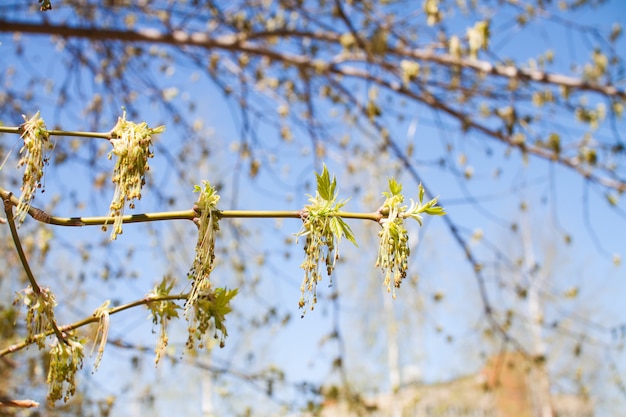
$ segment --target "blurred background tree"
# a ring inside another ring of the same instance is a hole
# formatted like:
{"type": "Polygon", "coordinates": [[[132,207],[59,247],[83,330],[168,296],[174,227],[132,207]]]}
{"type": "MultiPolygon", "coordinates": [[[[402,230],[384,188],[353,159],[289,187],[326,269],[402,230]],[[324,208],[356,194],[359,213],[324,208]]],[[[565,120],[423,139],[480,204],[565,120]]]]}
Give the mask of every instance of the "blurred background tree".
{"type": "MultiPolygon", "coordinates": [[[[319,288],[317,309],[299,320],[302,247],[293,243],[301,225],[292,220],[223,220],[216,246],[215,283],[240,290],[228,319],[229,333],[225,348],[185,353],[186,324],[171,322],[168,347],[156,369],[152,364],[157,328],[140,308],[112,316],[108,345],[98,372],[82,371],[77,394],[67,404],[78,413],[152,414],[259,415],[317,410],[336,396],[351,400],[355,412],[367,413],[366,400],[380,393],[394,393],[407,384],[441,381],[477,371],[492,354],[518,349],[537,363],[542,395],[567,391],[591,398],[598,416],[624,411],[623,350],[626,318],[620,306],[625,291],[621,266],[625,179],[623,129],[625,48],[620,24],[626,13],[619,1],[292,1],[169,1],[151,2],[62,0],[0,5],[0,122],[16,127],[39,110],[49,127],[108,133],[125,107],[129,119],[168,127],[156,138],[146,185],[134,213],[190,209],[194,203],[193,186],[206,178],[218,187],[221,209],[301,209],[315,189],[314,174],[325,162],[338,177],[340,198],[350,197],[350,210],[372,212],[382,204],[387,178],[393,175],[415,199],[421,182],[430,196],[438,195],[449,214],[408,231],[413,250],[407,277],[392,303],[382,284],[383,274],[375,268],[378,226],[350,222],[360,247],[343,246],[331,288],[319,288]]],[[[92,228],[56,228],[27,219],[19,231],[36,276],[57,295],[56,320],[63,325],[89,316],[108,299],[114,307],[142,298],[163,280],[181,292],[190,290],[185,277],[192,263],[197,231],[188,221],[127,225],[115,243],[92,228]]],[[[33,205],[62,216],[106,216],[113,191],[108,141],[54,136],[43,186],[33,205]]],[[[46,358],[33,350],[2,356],[2,396],[31,398],[42,403],[39,413],[68,412],[45,405],[46,358]]],[[[26,278],[3,223],[1,268],[3,349],[25,337],[22,313],[12,304],[15,292],[26,287],[26,278]]],[[[17,193],[23,173],[15,168],[21,143],[16,135],[0,135],[0,185],[17,193]]],[[[96,327],[81,329],[83,337],[96,338],[96,327]]]]}

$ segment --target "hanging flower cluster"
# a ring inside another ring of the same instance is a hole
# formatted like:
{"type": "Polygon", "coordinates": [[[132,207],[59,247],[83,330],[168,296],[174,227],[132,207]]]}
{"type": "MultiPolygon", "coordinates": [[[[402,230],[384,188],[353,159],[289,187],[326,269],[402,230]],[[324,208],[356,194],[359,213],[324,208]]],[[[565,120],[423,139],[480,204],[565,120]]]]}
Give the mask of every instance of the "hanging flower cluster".
{"type": "MultiPolygon", "coordinates": [[[[339,245],[344,237],[356,245],[356,240],[344,217],[379,220],[381,226],[379,247],[376,264],[385,274],[384,284],[390,292],[400,286],[407,273],[410,252],[408,232],[404,224],[405,219],[412,218],[422,224],[422,214],[443,215],[445,211],[437,205],[437,197],[423,204],[425,190],[420,183],[418,203],[411,200],[410,206],[403,205],[402,186],[393,179],[389,179],[389,191],[383,192],[385,200],[378,212],[359,215],[340,211],[348,200],[338,201],[337,182],[324,165],[322,173],[316,173],[317,189],[300,213],[302,225],[296,236],[305,238],[304,246],[305,258],[299,268],[304,269],[299,306],[305,313],[308,307],[313,308],[317,301],[316,289],[324,274],[331,277],[339,256],[339,245]]],[[[223,346],[228,335],[225,323],[227,315],[232,311],[231,302],[239,291],[213,287],[210,276],[215,266],[216,237],[223,214],[217,207],[220,197],[208,180],[201,186],[196,185],[194,191],[200,193],[194,208],[198,233],[194,261],[188,275],[191,286],[184,308],[184,315],[188,322],[187,348],[191,350],[211,346],[206,339],[209,334],[223,346]]],[[[26,306],[27,341],[44,348],[47,334],[55,333],[57,337],[51,348],[48,378],[50,401],[67,400],[76,392],[75,375],[83,366],[85,341],[59,331],[54,320],[55,299],[49,288],[39,288],[34,284],[18,293],[15,303],[21,302],[26,306]]],[[[152,156],[152,135],[163,132],[165,127],[149,128],[145,122],[137,124],[126,120],[126,111],[109,134],[113,148],[107,157],[117,157],[112,179],[116,187],[109,215],[114,218],[111,240],[122,233],[122,218],[126,203],[132,210],[135,200],[140,199],[149,160],[152,156]]],[[[50,134],[60,134],[56,131],[48,132],[38,112],[33,118],[26,120],[21,129],[24,145],[20,152],[19,166],[26,166],[17,216],[21,223],[27,213],[36,189],[40,187],[45,163],[44,149],[50,134]]],[[[154,324],[161,327],[156,349],[157,363],[168,345],[167,325],[171,319],[179,317],[179,312],[183,307],[173,302],[182,295],[169,297],[175,283],[166,277],[143,300],[150,311],[154,324]]],[[[93,314],[98,320],[98,328],[93,343],[92,353],[97,350],[94,369],[99,366],[107,341],[110,324],[110,301],[106,301],[93,314]]]]}
{"type": "Polygon", "coordinates": [[[229,290],[221,288],[213,288],[210,279],[210,274],[214,268],[215,254],[215,241],[216,233],[219,229],[219,212],[217,208],[217,204],[220,198],[215,189],[208,181],[203,181],[203,187],[195,185],[195,191],[200,193],[195,209],[201,213],[197,221],[199,231],[194,262],[188,276],[192,281],[192,288],[185,307],[185,315],[189,323],[187,349],[193,349],[197,340],[200,348],[205,346],[204,337],[213,326],[214,332],[214,337],[220,340],[220,346],[223,346],[227,332],[225,325],[225,317],[231,311],[230,304],[231,299],[237,294],[237,290],[229,290]]]}
{"type": "Polygon", "coordinates": [[[23,223],[30,207],[30,205],[37,189],[41,187],[41,180],[43,176],[43,171],[44,165],[47,161],[44,155],[44,151],[49,138],[49,134],[44,121],[38,111],[32,118],[28,119],[23,115],[25,122],[21,127],[22,137],[24,144],[19,153],[22,155],[18,163],[18,168],[25,166],[19,201],[16,212],[16,219],[19,224],[23,223]]]}
{"type": "Polygon", "coordinates": [[[30,285],[27,288],[17,293],[14,304],[22,301],[27,310],[26,316],[27,340],[32,340],[36,342],[40,349],[45,348],[45,337],[35,337],[42,334],[52,329],[51,319],[54,317],[54,308],[57,304],[54,295],[49,288],[40,287],[38,294],[30,285]]]}
{"type": "Polygon", "coordinates": [[[203,288],[203,295],[195,301],[192,307],[192,317],[189,318],[188,339],[186,345],[187,349],[193,350],[197,340],[199,349],[207,346],[205,338],[211,329],[213,330],[213,338],[219,341],[219,346],[224,347],[225,343],[225,339],[228,335],[227,329],[225,323],[226,317],[232,310],[229,302],[238,294],[238,289],[230,290],[223,288],[213,288],[207,283],[203,288]]]}
{"type": "MultiPolygon", "coordinates": [[[[169,340],[167,333],[167,326],[172,318],[179,318],[178,311],[180,308],[175,302],[168,300],[163,300],[156,302],[152,302],[146,305],[151,313],[153,324],[160,326],[159,336],[156,349],[155,363],[159,362],[161,356],[167,347],[169,340]]],[[[169,295],[174,285],[174,280],[169,280],[168,277],[164,277],[160,284],[155,287],[148,295],[149,298],[156,298],[161,299],[169,295]]]]}
{"type": "MultiPolygon", "coordinates": [[[[118,118],[118,122],[112,130],[110,141],[113,147],[108,156],[110,160],[114,154],[117,158],[112,179],[116,186],[114,196],[110,206],[110,216],[115,218],[111,240],[115,240],[118,234],[122,234],[122,219],[126,202],[129,202],[129,207],[134,209],[134,200],[141,199],[141,190],[145,182],[145,173],[149,170],[148,159],[153,157],[152,146],[152,135],[161,133],[165,130],[165,126],[160,126],[156,128],[151,128],[144,122],[138,124],[126,120],[125,110],[122,117],[118,118]]],[[[106,226],[102,229],[106,230],[106,226]]]]}
{"type": "Polygon", "coordinates": [[[61,341],[57,340],[50,350],[50,362],[47,380],[49,387],[48,400],[52,403],[58,400],[63,399],[66,403],[76,390],[75,376],[78,370],[82,369],[84,355],[83,344],[74,338],[69,338],[65,341],[61,341]]]}
{"type": "Polygon", "coordinates": [[[192,280],[192,290],[187,305],[190,306],[210,288],[210,282],[209,277],[214,267],[215,253],[215,240],[216,234],[219,229],[218,218],[219,216],[217,207],[220,197],[213,186],[207,181],[203,181],[203,187],[196,185],[194,191],[200,193],[198,200],[194,208],[201,213],[197,221],[199,231],[195,251],[196,254],[188,278],[192,280]]]}
{"type": "Polygon", "coordinates": [[[107,300],[92,314],[99,319],[97,331],[93,346],[90,354],[90,356],[98,345],[97,355],[94,364],[94,372],[98,368],[101,361],[108,338],[110,323],[109,310],[110,300],[107,300]]]}
{"type": "Polygon", "coordinates": [[[387,287],[388,291],[391,291],[392,275],[394,286],[394,298],[395,296],[395,288],[400,287],[401,282],[406,276],[406,271],[408,267],[408,259],[410,252],[408,234],[404,224],[404,218],[400,215],[406,208],[406,206],[401,206],[405,197],[401,194],[402,186],[393,179],[389,179],[389,191],[381,193],[386,199],[380,211],[386,214],[386,218],[381,219],[380,223],[382,227],[379,233],[380,241],[378,255],[376,262],[376,267],[380,267],[385,274],[383,285],[387,287]]]}
{"type": "Polygon", "coordinates": [[[410,252],[408,232],[404,224],[405,218],[413,218],[422,226],[422,213],[433,215],[441,215],[446,214],[442,207],[436,205],[439,198],[435,198],[424,204],[423,203],[425,191],[421,183],[418,188],[419,202],[411,201],[411,207],[403,206],[404,198],[402,194],[402,185],[392,178],[388,180],[390,191],[381,193],[386,199],[379,211],[386,216],[380,220],[382,228],[379,234],[380,239],[378,255],[375,266],[382,269],[385,275],[383,285],[395,296],[395,289],[400,287],[402,280],[406,277],[410,252]]]}
{"type": "Polygon", "coordinates": [[[304,236],[306,240],[304,245],[305,259],[300,266],[305,272],[301,288],[302,295],[298,307],[303,308],[309,304],[313,310],[316,300],[316,285],[322,278],[322,264],[324,265],[326,274],[330,277],[339,256],[338,246],[342,237],[346,238],[356,245],[356,241],[349,226],[338,214],[340,208],[344,206],[347,200],[337,202],[336,185],[336,177],[331,178],[325,165],[321,175],[316,173],[317,183],[317,190],[314,196],[309,196],[309,203],[302,212],[303,227],[295,236],[304,236]]]}

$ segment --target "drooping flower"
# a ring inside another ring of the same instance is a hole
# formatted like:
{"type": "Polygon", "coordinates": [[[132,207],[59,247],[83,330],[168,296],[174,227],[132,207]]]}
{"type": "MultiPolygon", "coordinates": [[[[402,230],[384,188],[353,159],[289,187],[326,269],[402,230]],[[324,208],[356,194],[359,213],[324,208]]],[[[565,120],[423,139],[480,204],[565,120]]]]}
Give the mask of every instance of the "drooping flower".
{"type": "Polygon", "coordinates": [[[338,214],[340,208],[346,204],[346,200],[337,202],[336,181],[335,177],[331,178],[325,165],[322,174],[316,174],[317,182],[317,189],[314,196],[309,196],[309,203],[302,212],[302,218],[303,224],[301,229],[296,235],[297,237],[304,236],[306,240],[304,245],[305,259],[300,267],[305,272],[301,288],[302,295],[299,304],[300,309],[310,305],[312,310],[316,302],[316,291],[317,283],[323,278],[322,269],[324,264],[326,274],[330,277],[339,257],[338,248],[341,238],[345,237],[356,245],[356,241],[349,226],[338,214]]]}
{"type": "Polygon", "coordinates": [[[214,338],[219,340],[220,347],[224,346],[225,340],[228,334],[225,324],[226,315],[231,311],[230,301],[237,294],[237,290],[230,290],[222,288],[214,288],[210,280],[210,275],[215,266],[215,243],[216,233],[219,229],[219,212],[217,208],[217,204],[220,198],[215,189],[208,181],[203,181],[204,188],[196,185],[195,191],[200,193],[196,206],[196,210],[200,211],[200,216],[197,220],[199,231],[194,262],[187,277],[192,281],[191,290],[186,303],[184,313],[188,323],[188,338],[186,346],[190,350],[194,348],[197,341],[200,348],[206,345],[205,337],[210,329],[214,329],[214,338]]]}
{"type": "Polygon", "coordinates": [[[21,189],[21,194],[16,211],[16,219],[19,224],[23,223],[28,212],[37,189],[41,187],[41,180],[44,174],[43,169],[47,159],[44,155],[44,151],[49,138],[49,133],[44,122],[38,111],[32,118],[28,119],[23,115],[25,122],[21,127],[24,144],[19,153],[22,155],[18,163],[18,168],[24,166],[24,171],[21,189]]]}
{"type": "Polygon", "coordinates": [[[77,371],[81,369],[83,365],[84,352],[83,345],[80,341],[75,338],[68,337],[66,341],[61,341],[57,340],[50,350],[50,362],[47,380],[49,386],[48,399],[52,404],[58,400],[63,399],[65,403],[75,394],[76,388],[76,383],[75,378],[77,371]]]}
{"type": "Polygon", "coordinates": [[[113,199],[110,205],[110,216],[115,218],[111,240],[115,240],[118,234],[122,234],[122,219],[127,201],[130,208],[134,208],[134,201],[141,198],[141,191],[145,181],[145,172],[149,170],[148,159],[153,157],[152,144],[152,135],[162,133],[165,129],[164,125],[156,128],[149,128],[146,122],[137,124],[126,119],[125,110],[122,117],[118,118],[118,122],[112,130],[110,141],[113,147],[107,158],[111,159],[114,154],[117,158],[112,179],[116,186],[113,199]]]}

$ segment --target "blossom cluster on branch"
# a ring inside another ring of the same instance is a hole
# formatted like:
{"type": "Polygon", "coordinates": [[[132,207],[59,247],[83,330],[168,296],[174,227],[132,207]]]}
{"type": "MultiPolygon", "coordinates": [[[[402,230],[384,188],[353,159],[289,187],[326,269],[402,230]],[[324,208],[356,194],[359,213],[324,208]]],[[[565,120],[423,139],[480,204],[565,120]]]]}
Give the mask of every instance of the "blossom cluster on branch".
{"type": "MultiPolygon", "coordinates": [[[[111,315],[124,309],[144,304],[150,312],[154,324],[160,328],[156,350],[157,363],[168,345],[167,326],[171,320],[179,317],[177,300],[185,299],[184,315],[188,323],[187,350],[213,346],[205,337],[211,333],[223,348],[228,333],[225,322],[228,314],[232,311],[231,302],[239,290],[215,287],[210,276],[215,267],[216,240],[220,221],[225,214],[217,208],[220,197],[209,181],[203,181],[202,186],[196,185],[194,191],[200,194],[189,218],[199,227],[194,260],[188,274],[192,290],[187,294],[172,294],[176,280],[166,277],[143,299],[122,307],[110,307],[110,300],[105,301],[90,318],[68,326],[57,327],[54,317],[55,299],[51,290],[38,285],[25,256],[20,257],[32,285],[17,293],[16,301],[26,306],[27,338],[22,345],[2,350],[0,356],[35,343],[42,350],[48,337],[55,337],[50,349],[50,364],[48,378],[50,401],[68,400],[76,391],[75,373],[82,368],[86,340],[70,332],[87,324],[97,323],[98,327],[93,342],[93,350],[97,350],[94,367],[98,368],[107,342],[111,315]]],[[[316,173],[317,187],[314,195],[309,195],[308,204],[293,216],[301,218],[302,226],[295,236],[304,238],[305,259],[300,266],[304,270],[299,307],[312,309],[317,301],[316,288],[324,273],[331,277],[339,256],[339,246],[343,237],[356,245],[356,240],[345,218],[373,219],[381,224],[379,253],[375,264],[385,272],[384,286],[398,288],[408,268],[409,245],[404,220],[411,217],[422,224],[422,215],[444,215],[444,210],[438,206],[435,198],[423,204],[425,190],[420,184],[418,199],[409,206],[403,206],[402,186],[393,179],[389,179],[389,191],[383,193],[385,201],[380,209],[373,213],[352,213],[341,211],[348,200],[338,200],[337,182],[324,165],[321,173],[316,173]]],[[[132,220],[123,215],[124,205],[134,208],[133,200],[140,198],[148,167],[147,160],[152,157],[152,135],[163,131],[165,127],[149,128],[146,123],[129,122],[124,114],[107,137],[114,148],[108,157],[117,156],[113,179],[116,188],[110,216],[96,220],[78,219],[65,225],[107,224],[114,218],[113,239],[122,232],[122,223],[132,220]]],[[[16,248],[23,255],[11,210],[13,204],[22,210],[17,220],[21,222],[28,213],[36,219],[50,222],[53,216],[40,214],[38,209],[31,208],[29,203],[43,175],[43,145],[51,134],[38,114],[14,132],[21,133],[27,153],[20,161],[20,165],[26,165],[29,175],[24,175],[22,196],[19,200],[0,188],[16,248]]],[[[150,215],[143,215],[142,221],[151,221],[150,215]]],[[[173,218],[180,218],[178,212],[173,218]]]]}

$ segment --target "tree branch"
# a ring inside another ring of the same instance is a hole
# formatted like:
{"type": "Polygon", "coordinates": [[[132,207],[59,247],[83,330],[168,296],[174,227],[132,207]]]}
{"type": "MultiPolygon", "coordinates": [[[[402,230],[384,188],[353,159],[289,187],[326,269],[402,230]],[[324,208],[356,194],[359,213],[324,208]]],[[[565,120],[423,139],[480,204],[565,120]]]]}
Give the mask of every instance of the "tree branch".
{"type": "MultiPolygon", "coordinates": [[[[111,138],[111,132],[105,132],[104,133],[98,132],[87,132],[75,131],[53,130],[46,130],[47,133],[52,136],[80,137],[89,138],[94,138],[110,140],[111,138]]],[[[23,134],[23,127],[14,127],[0,126],[0,133],[23,134]]]]}
{"type": "MultiPolygon", "coordinates": [[[[115,218],[106,216],[90,217],[60,217],[54,216],[38,208],[30,206],[28,213],[32,218],[46,224],[75,227],[104,225],[111,224],[115,218]]],[[[218,218],[289,218],[300,219],[307,214],[301,210],[231,210],[217,211],[218,218]]],[[[158,212],[129,215],[122,216],[122,223],[135,223],[176,220],[194,220],[198,214],[195,210],[179,210],[181,211],[158,212]]],[[[365,213],[339,211],[329,215],[333,217],[340,217],[345,219],[368,220],[378,222],[385,217],[384,213],[377,212],[365,213]]],[[[7,205],[17,206],[20,200],[10,192],[0,187],[0,195],[7,205]]]]}
{"type": "MultiPolygon", "coordinates": [[[[282,30],[254,33],[241,33],[224,35],[214,38],[203,32],[188,33],[181,30],[175,30],[169,33],[162,33],[156,30],[119,30],[103,28],[88,28],[42,23],[19,22],[0,20],[0,32],[18,32],[43,35],[54,35],[69,38],[83,38],[93,40],[109,40],[166,44],[180,46],[193,46],[210,49],[236,50],[254,55],[265,56],[300,66],[310,66],[313,60],[304,56],[282,53],[264,48],[250,40],[280,36],[288,38],[306,38],[339,44],[341,36],[337,33],[282,30]]],[[[626,99],[626,91],[609,84],[605,85],[592,83],[580,78],[537,70],[519,68],[509,65],[493,64],[487,61],[465,58],[460,59],[450,54],[431,49],[415,49],[390,47],[388,52],[401,57],[440,64],[449,67],[459,66],[479,72],[522,81],[530,81],[561,86],[583,91],[592,91],[611,97],[626,99]]],[[[346,54],[345,58],[364,62],[369,60],[365,54],[346,54]]]]}
{"type": "MultiPolygon", "coordinates": [[[[40,297],[42,297],[42,291],[33,274],[21,244],[13,216],[13,206],[9,199],[4,199],[4,208],[14,244],[23,267],[34,293],[35,293],[41,302],[43,302],[40,297]]],[[[54,316],[51,309],[46,308],[45,312],[53,332],[59,341],[67,344],[67,340],[57,326],[54,316]]],[[[32,337],[31,343],[34,343],[34,340],[38,337],[32,337]]]]}
{"type": "MultiPolygon", "coordinates": [[[[161,296],[147,296],[143,298],[108,310],[109,315],[115,314],[131,308],[156,302],[176,300],[187,300],[189,293],[184,293],[184,294],[161,296]]],[[[62,332],[68,332],[92,323],[100,322],[100,316],[95,314],[90,317],[88,317],[68,325],[61,326],[58,330],[62,332]]],[[[34,343],[34,341],[29,339],[12,345],[0,350],[0,357],[10,354],[23,349],[34,343]]],[[[55,333],[51,330],[36,335],[31,339],[36,339],[46,337],[55,333]]]]}
{"type": "Polygon", "coordinates": [[[18,400],[0,399],[0,408],[31,408],[38,407],[39,403],[35,401],[31,400],[18,400]]]}

